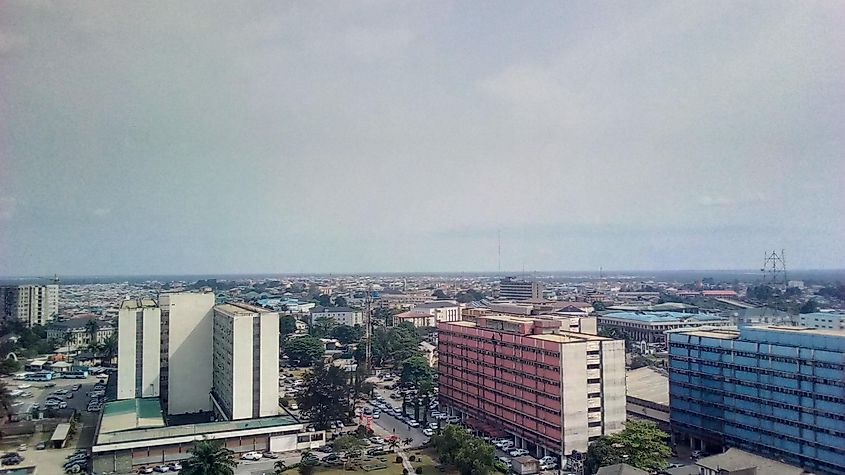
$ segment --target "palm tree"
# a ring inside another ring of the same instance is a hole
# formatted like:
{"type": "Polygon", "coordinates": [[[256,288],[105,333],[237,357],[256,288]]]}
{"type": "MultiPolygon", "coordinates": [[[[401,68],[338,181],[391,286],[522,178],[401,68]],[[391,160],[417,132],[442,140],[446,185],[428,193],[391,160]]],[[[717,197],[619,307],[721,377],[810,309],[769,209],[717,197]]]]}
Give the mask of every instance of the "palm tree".
{"type": "Polygon", "coordinates": [[[395,450],[399,448],[400,443],[400,439],[396,436],[392,436],[387,440],[387,444],[389,448],[395,450]]]}
{"type": "Polygon", "coordinates": [[[117,353],[118,349],[118,342],[117,337],[114,333],[107,338],[100,344],[100,355],[103,360],[107,360],[110,364],[117,353]]]}
{"type": "Polygon", "coordinates": [[[275,475],[280,475],[287,470],[287,466],[284,460],[279,460],[275,462],[274,467],[274,471],[275,475]]]}
{"type": "Polygon", "coordinates": [[[88,333],[89,339],[89,344],[93,344],[97,342],[97,334],[99,329],[99,325],[96,319],[90,319],[85,325],[86,332],[88,333]]]}
{"type": "Polygon", "coordinates": [[[8,388],[4,382],[0,382],[0,417],[4,416],[11,419],[12,411],[13,398],[9,392],[8,388]]]}
{"type": "Polygon", "coordinates": [[[403,445],[410,446],[414,441],[414,439],[409,437],[410,438],[405,438],[402,442],[403,445]]]}
{"type": "Polygon", "coordinates": [[[222,442],[204,439],[194,443],[194,446],[188,451],[193,455],[183,463],[182,475],[233,475],[236,467],[237,463],[233,456],[233,452],[223,447],[222,442]]]}

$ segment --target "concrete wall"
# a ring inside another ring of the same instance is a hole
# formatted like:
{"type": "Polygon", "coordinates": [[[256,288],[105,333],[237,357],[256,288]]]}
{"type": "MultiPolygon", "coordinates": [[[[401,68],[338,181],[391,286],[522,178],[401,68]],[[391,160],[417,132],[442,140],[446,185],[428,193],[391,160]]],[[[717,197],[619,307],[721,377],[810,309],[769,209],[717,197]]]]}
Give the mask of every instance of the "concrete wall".
{"type": "Polygon", "coordinates": [[[233,382],[232,420],[252,418],[253,384],[253,334],[252,327],[254,319],[250,316],[234,316],[233,321],[233,346],[232,351],[233,365],[231,378],[233,382]]]}
{"type": "Polygon", "coordinates": [[[120,309],[118,319],[119,330],[118,335],[118,358],[117,389],[117,399],[130,399],[135,397],[135,369],[136,355],[135,351],[136,339],[136,313],[142,310],[137,309],[120,309]]]}
{"type": "Polygon", "coordinates": [[[191,293],[163,294],[160,298],[160,307],[169,311],[169,350],[168,407],[165,408],[168,414],[179,414],[212,410],[209,394],[212,383],[212,373],[213,367],[210,363],[212,355],[213,309],[215,297],[212,292],[206,293],[191,293]]]}
{"type": "Polygon", "coordinates": [[[604,434],[611,434],[623,430],[626,417],[626,390],[625,367],[625,355],[624,340],[601,341],[602,350],[601,355],[602,398],[604,430],[604,434]]]}
{"type": "Polygon", "coordinates": [[[260,329],[260,400],[259,417],[278,415],[279,409],[278,399],[279,395],[279,314],[274,312],[260,314],[260,329]]]}
{"type": "Polygon", "coordinates": [[[573,450],[586,453],[588,442],[587,405],[587,384],[586,343],[568,343],[560,346],[561,350],[561,384],[562,424],[563,431],[562,444],[562,453],[569,453],[573,450]]]}
{"type": "Polygon", "coordinates": [[[141,395],[143,397],[158,397],[160,394],[160,372],[161,350],[161,313],[159,308],[148,307],[143,310],[143,348],[135,350],[143,352],[143,357],[141,395]]]}

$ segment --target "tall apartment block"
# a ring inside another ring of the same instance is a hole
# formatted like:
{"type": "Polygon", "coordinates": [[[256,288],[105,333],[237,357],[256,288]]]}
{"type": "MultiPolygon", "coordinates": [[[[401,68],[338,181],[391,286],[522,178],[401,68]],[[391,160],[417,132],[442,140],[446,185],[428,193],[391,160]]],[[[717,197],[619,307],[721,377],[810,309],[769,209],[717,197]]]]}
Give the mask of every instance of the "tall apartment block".
{"type": "Polygon", "coordinates": [[[510,278],[505,278],[500,281],[499,292],[498,296],[500,299],[515,300],[541,299],[543,296],[543,287],[540,282],[532,281],[527,281],[510,278]]]}
{"type": "Polygon", "coordinates": [[[845,332],[835,330],[784,326],[757,327],[743,327],[738,330],[716,329],[681,329],[668,332],[670,367],[670,412],[673,440],[689,441],[695,450],[727,445],[803,467],[816,473],[845,475],[845,332]]]}
{"type": "Polygon", "coordinates": [[[209,394],[212,379],[211,356],[213,309],[216,297],[210,292],[198,293],[168,293],[160,295],[159,302],[151,299],[127,300],[121,304],[118,319],[118,376],[117,399],[160,397],[163,409],[170,415],[212,410],[209,394]]]}
{"type": "Polygon", "coordinates": [[[153,299],[124,300],[119,310],[118,323],[118,372],[117,399],[126,399],[156,397],[160,396],[161,338],[161,310],[153,299]]]}
{"type": "Polygon", "coordinates": [[[230,420],[275,416],[278,412],[279,342],[279,315],[247,304],[231,303],[214,306],[213,329],[212,388],[211,392],[217,417],[230,420]]]}
{"type": "Polygon", "coordinates": [[[561,330],[561,320],[497,315],[478,316],[474,321],[443,322],[438,324],[438,378],[440,404],[452,413],[460,415],[465,423],[493,436],[508,434],[515,437],[517,445],[538,456],[554,453],[565,457],[575,451],[586,452],[589,442],[603,435],[619,432],[623,429],[626,407],[624,341],[561,330]]]}
{"type": "Polygon", "coordinates": [[[4,286],[0,287],[0,310],[3,318],[16,319],[21,321],[28,327],[50,323],[58,312],[58,285],[54,284],[46,285],[30,285],[4,286]]]}

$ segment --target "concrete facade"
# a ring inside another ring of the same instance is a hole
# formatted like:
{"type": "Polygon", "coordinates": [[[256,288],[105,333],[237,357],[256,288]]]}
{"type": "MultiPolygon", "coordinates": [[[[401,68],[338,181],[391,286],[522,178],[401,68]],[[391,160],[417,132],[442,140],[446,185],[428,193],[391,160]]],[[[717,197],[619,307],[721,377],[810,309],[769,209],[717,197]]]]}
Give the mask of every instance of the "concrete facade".
{"type": "Polygon", "coordinates": [[[279,315],[254,306],[239,303],[218,305],[214,308],[213,327],[212,385],[211,390],[215,411],[219,417],[229,420],[234,420],[273,416],[278,415],[279,339],[279,315]]]}
{"type": "Polygon", "coordinates": [[[493,436],[505,433],[515,436],[518,446],[525,448],[538,457],[548,454],[569,455],[573,450],[585,453],[589,442],[601,436],[621,431],[625,418],[625,378],[624,341],[561,330],[561,320],[500,316],[479,316],[475,322],[464,321],[438,324],[438,368],[441,406],[461,416],[468,425],[493,436]]]}
{"type": "Polygon", "coordinates": [[[829,329],[845,331],[845,313],[839,312],[816,312],[814,313],[799,314],[796,321],[799,326],[808,327],[813,327],[823,329],[829,329]]]}
{"type": "Polygon", "coordinates": [[[498,298],[508,300],[518,300],[539,299],[543,299],[543,286],[540,282],[532,281],[527,281],[510,278],[505,278],[500,281],[499,286],[498,298]]]}
{"type": "Polygon", "coordinates": [[[160,393],[161,310],[153,299],[140,299],[138,300],[126,300],[121,305],[118,318],[118,372],[117,399],[128,399],[152,397],[158,397],[160,393]]]}
{"type": "Polygon", "coordinates": [[[0,316],[19,320],[29,327],[36,325],[45,325],[51,322],[58,313],[59,300],[57,283],[46,285],[30,285],[4,286],[0,287],[0,316]]]}
{"type": "Polygon", "coordinates": [[[339,325],[349,325],[347,326],[363,325],[363,313],[361,310],[344,307],[325,307],[317,306],[311,309],[310,316],[311,322],[314,322],[317,318],[324,317],[331,318],[339,325]]]}
{"type": "Polygon", "coordinates": [[[215,305],[215,295],[209,291],[203,293],[167,293],[160,296],[159,304],[162,312],[162,345],[167,357],[162,359],[162,405],[167,414],[180,414],[212,410],[209,394],[212,377],[212,370],[208,362],[212,339],[213,306],[215,305]]]}

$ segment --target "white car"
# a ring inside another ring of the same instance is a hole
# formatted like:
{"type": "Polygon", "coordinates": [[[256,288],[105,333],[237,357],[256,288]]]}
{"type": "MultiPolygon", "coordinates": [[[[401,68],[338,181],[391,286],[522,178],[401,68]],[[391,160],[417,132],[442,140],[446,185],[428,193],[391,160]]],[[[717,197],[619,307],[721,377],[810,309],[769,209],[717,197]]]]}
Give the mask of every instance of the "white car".
{"type": "Polygon", "coordinates": [[[434,432],[432,429],[428,428],[424,429],[422,431],[423,434],[430,437],[431,436],[435,433],[434,432]]]}
{"type": "Polygon", "coordinates": [[[523,455],[527,455],[529,454],[528,450],[524,449],[514,449],[509,452],[510,457],[518,457],[523,455]]]}
{"type": "Polygon", "coordinates": [[[546,455],[540,459],[539,460],[540,464],[548,464],[557,463],[557,459],[555,457],[546,455]]]}
{"type": "Polygon", "coordinates": [[[411,419],[408,423],[409,426],[414,427],[419,427],[420,423],[415,420],[411,419]]]}
{"type": "Polygon", "coordinates": [[[555,470],[559,467],[558,466],[556,462],[548,462],[550,463],[545,463],[540,465],[540,469],[543,470],[555,470]]]}
{"type": "Polygon", "coordinates": [[[245,460],[256,461],[261,459],[262,458],[262,454],[258,452],[253,451],[245,453],[241,456],[241,460],[245,460]]]}

